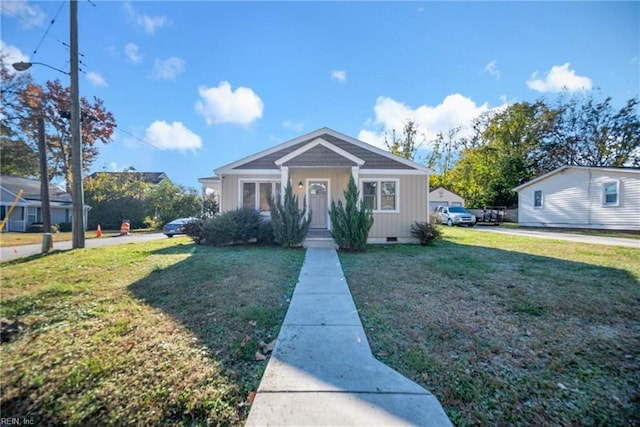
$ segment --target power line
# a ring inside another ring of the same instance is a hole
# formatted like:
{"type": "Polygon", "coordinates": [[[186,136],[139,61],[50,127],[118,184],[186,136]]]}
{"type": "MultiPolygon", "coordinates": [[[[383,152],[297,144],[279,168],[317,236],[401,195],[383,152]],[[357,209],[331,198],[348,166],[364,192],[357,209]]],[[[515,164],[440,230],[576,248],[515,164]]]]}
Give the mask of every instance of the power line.
{"type": "Polygon", "coordinates": [[[54,23],[58,16],[61,11],[64,4],[64,1],[62,1],[54,17],[45,31],[42,37],[32,54],[32,60],[35,55],[36,55],[38,50],[47,36],[54,23]]]}

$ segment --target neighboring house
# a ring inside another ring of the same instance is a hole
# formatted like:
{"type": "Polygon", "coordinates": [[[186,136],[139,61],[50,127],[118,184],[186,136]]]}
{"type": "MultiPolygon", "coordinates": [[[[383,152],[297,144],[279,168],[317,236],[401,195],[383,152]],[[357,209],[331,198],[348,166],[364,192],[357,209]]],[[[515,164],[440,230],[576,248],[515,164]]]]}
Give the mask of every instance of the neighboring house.
{"type": "Polygon", "coordinates": [[[113,177],[117,177],[126,174],[132,174],[139,179],[144,182],[152,185],[156,185],[160,184],[163,180],[168,178],[164,172],[139,172],[135,171],[115,172],[100,171],[92,174],[86,177],[85,176],[85,180],[93,179],[102,174],[107,174],[113,177]]]}
{"type": "Polygon", "coordinates": [[[563,166],[513,189],[518,193],[518,221],[520,225],[528,226],[584,228],[640,231],[640,169],[632,168],[614,168],[563,166]]]}
{"type": "Polygon", "coordinates": [[[460,206],[464,207],[465,199],[458,195],[442,187],[439,187],[430,192],[429,197],[429,210],[432,212],[436,210],[438,206],[460,206]]]}
{"type": "MultiPolygon", "coordinates": [[[[32,223],[42,223],[41,197],[40,193],[41,187],[40,180],[8,176],[0,176],[0,204],[1,220],[5,219],[20,190],[24,190],[21,197],[17,199],[16,205],[2,231],[25,232],[32,223]]],[[[54,186],[49,186],[51,224],[70,223],[72,219],[72,198],[70,194],[54,186]]],[[[87,221],[87,214],[91,207],[85,205],[83,210],[85,228],[87,221]]]]}
{"type": "Polygon", "coordinates": [[[281,194],[289,181],[301,204],[304,196],[312,213],[311,229],[331,230],[329,212],[331,201],[344,200],[344,192],[350,176],[354,177],[365,204],[373,211],[374,223],[369,234],[369,242],[414,241],[410,232],[410,225],[415,221],[428,221],[428,178],[431,171],[426,167],[330,129],[323,128],[215,169],[215,177],[199,179],[203,186],[219,192],[220,211],[224,212],[243,207],[255,208],[264,215],[269,215],[268,194],[281,194]]]}

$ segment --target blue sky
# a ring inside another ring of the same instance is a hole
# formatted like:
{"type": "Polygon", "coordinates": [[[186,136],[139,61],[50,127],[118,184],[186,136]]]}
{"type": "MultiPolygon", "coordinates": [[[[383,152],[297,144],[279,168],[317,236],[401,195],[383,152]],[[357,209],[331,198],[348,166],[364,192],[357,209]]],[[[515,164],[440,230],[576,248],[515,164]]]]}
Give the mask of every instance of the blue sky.
{"type": "MultiPolygon", "coordinates": [[[[211,176],[217,167],[325,126],[381,147],[385,131],[401,130],[405,121],[414,119],[427,140],[451,127],[466,124],[478,114],[516,102],[555,97],[562,90],[611,96],[616,106],[640,94],[640,2],[296,2],[120,1],[80,0],[79,5],[79,43],[81,55],[80,95],[101,98],[115,117],[119,128],[92,167],[92,171],[118,171],[131,166],[140,171],[165,172],[173,182],[200,189],[197,178],[211,176]]],[[[1,48],[7,62],[33,61],[69,71],[69,1],[1,1],[1,48]]],[[[57,77],[68,86],[68,77],[37,64],[29,70],[38,84],[57,77]]]]}

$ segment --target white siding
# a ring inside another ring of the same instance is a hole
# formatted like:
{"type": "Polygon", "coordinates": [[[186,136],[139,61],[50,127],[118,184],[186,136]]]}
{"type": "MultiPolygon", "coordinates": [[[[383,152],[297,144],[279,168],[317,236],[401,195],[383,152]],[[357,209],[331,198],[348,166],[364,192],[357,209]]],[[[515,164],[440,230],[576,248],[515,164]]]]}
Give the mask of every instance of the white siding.
{"type": "Polygon", "coordinates": [[[572,227],[587,228],[612,229],[640,230],[640,173],[631,171],[591,168],[568,168],[519,190],[519,223],[524,226],[572,227]],[[619,182],[618,206],[606,206],[603,202],[604,184],[608,182],[619,182]],[[542,191],[542,207],[534,207],[534,195],[536,191],[542,191]]]}

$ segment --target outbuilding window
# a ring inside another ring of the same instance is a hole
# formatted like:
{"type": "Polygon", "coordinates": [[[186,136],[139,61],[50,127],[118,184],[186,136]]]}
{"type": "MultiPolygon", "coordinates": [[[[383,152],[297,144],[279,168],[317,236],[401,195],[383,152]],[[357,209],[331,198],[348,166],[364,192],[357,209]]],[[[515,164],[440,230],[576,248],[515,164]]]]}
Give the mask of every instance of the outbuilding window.
{"type": "Polygon", "coordinates": [[[542,190],[538,190],[534,191],[534,207],[539,208],[541,208],[543,205],[543,197],[542,190]]]}
{"type": "Polygon", "coordinates": [[[619,184],[618,180],[613,182],[608,182],[604,184],[603,191],[603,205],[608,206],[618,206],[619,202],[619,184]]]}

